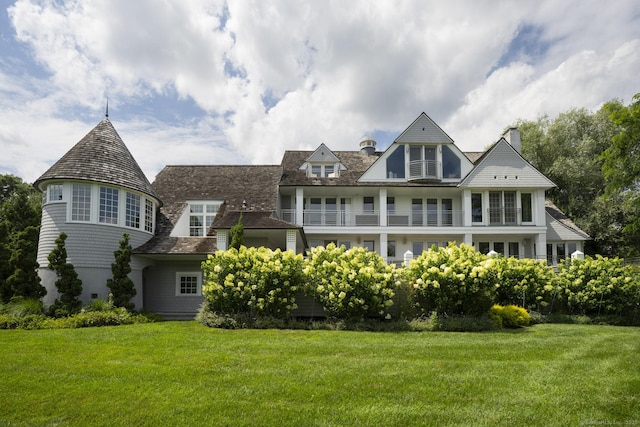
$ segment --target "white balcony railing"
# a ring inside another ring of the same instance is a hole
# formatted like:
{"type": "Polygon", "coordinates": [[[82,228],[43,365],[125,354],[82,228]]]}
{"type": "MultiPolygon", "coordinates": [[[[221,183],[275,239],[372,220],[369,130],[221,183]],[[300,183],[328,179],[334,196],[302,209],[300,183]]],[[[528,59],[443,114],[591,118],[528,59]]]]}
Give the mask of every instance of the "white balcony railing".
{"type": "Polygon", "coordinates": [[[489,208],[487,210],[489,221],[489,226],[512,226],[521,225],[522,223],[521,209],[517,208],[489,208]]]}
{"type": "MultiPolygon", "coordinates": [[[[362,226],[380,226],[380,215],[378,211],[360,212],[333,211],[321,210],[310,210],[308,209],[303,211],[303,226],[312,226],[347,227],[353,226],[357,227],[362,226]]],[[[395,212],[387,214],[387,226],[392,227],[431,227],[462,226],[463,222],[464,212],[459,210],[447,210],[445,211],[417,212],[395,212]]],[[[281,211],[281,219],[293,223],[297,223],[295,210],[288,209],[281,211]]]]}
{"type": "Polygon", "coordinates": [[[409,162],[409,180],[442,180],[441,167],[441,162],[433,160],[415,160],[409,162]]]}

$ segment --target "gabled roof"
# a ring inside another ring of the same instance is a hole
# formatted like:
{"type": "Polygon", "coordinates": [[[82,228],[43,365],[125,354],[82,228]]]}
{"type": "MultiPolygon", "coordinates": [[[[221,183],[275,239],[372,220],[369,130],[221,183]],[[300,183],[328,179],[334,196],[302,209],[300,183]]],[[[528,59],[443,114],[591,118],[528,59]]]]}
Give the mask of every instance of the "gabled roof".
{"type": "Polygon", "coordinates": [[[501,138],[480,157],[475,161],[473,170],[460,182],[459,187],[524,188],[552,188],[556,185],[521,156],[505,139],[501,138]]]}
{"type": "Polygon", "coordinates": [[[338,162],[339,160],[333,152],[322,142],[319,147],[305,160],[308,162],[313,163],[317,162],[321,163],[334,162],[338,162]]]}
{"type": "MultiPolygon", "coordinates": [[[[191,200],[223,200],[225,209],[231,212],[241,210],[245,201],[247,211],[256,212],[264,212],[268,216],[276,210],[278,197],[278,183],[282,174],[282,166],[268,165],[229,166],[225,165],[197,166],[167,166],[157,175],[153,185],[164,202],[163,207],[159,210],[156,222],[156,234],[151,240],[134,251],[136,253],[158,254],[173,253],[213,253],[216,249],[216,237],[170,237],[171,232],[191,200]]],[[[296,228],[295,224],[290,227],[296,228]]]]}
{"type": "Polygon", "coordinates": [[[557,207],[550,200],[545,200],[545,209],[547,217],[547,225],[548,229],[547,234],[547,240],[553,241],[562,240],[587,240],[591,238],[587,233],[582,230],[557,207]]]}
{"type": "Polygon", "coordinates": [[[403,143],[453,143],[453,140],[429,117],[426,113],[422,112],[414,122],[397,137],[394,142],[403,143]]]}
{"type": "Polygon", "coordinates": [[[280,185],[284,186],[307,185],[330,186],[345,186],[358,185],[357,180],[367,168],[377,160],[379,154],[370,156],[360,151],[338,151],[332,152],[346,169],[341,171],[338,177],[334,178],[322,178],[308,177],[306,171],[299,169],[314,152],[308,151],[285,151],[282,161],[282,167],[283,171],[280,185]]]}
{"type": "Polygon", "coordinates": [[[41,190],[44,182],[50,180],[77,180],[98,182],[127,188],[143,193],[156,199],[161,200],[109,120],[105,118],[85,136],[39,178],[35,181],[34,185],[41,190]]]}

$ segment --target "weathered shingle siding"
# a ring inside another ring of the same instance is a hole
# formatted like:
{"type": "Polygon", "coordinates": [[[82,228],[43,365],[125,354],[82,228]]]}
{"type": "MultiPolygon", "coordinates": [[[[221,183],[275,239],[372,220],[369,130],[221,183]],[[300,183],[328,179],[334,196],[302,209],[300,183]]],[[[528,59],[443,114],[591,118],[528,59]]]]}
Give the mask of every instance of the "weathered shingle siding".
{"type": "MultiPolygon", "coordinates": [[[[67,261],[77,267],[104,268],[110,268],[114,258],[114,251],[119,250],[119,242],[122,238],[123,233],[129,234],[132,248],[138,247],[151,238],[150,234],[131,228],[85,223],[66,223],[66,203],[44,205],[40,237],[40,244],[38,250],[38,263],[45,268],[48,264],[47,256],[55,246],[55,240],[62,231],[68,235],[65,245],[68,256],[67,261]]],[[[132,260],[132,268],[142,268],[135,264],[137,260],[132,260]]]]}
{"type": "Polygon", "coordinates": [[[55,241],[58,237],[61,231],[61,227],[66,223],[66,203],[53,203],[44,205],[42,211],[42,217],[37,257],[37,261],[41,267],[47,267],[48,263],[47,257],[55,245],[55,241]]]}

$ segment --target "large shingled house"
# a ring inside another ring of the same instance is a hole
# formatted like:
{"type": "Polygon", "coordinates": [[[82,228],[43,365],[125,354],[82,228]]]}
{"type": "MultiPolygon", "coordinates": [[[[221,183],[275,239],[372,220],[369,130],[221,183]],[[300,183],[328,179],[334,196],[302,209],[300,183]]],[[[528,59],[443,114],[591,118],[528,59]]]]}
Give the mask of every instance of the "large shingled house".
{"type": "MultiPolygon", "coordinates": [[[[135,308],[145,308],[169,318],[192,318],[201,303],[202,274],[200,266],[207,255],[228,248],[231,227],[240,221],[244,224],[245,244],[304,252],[307,248],[332,242],[349,247],[361,245],[381,254],[389,262],[401,262],[408,252],[417,254],[434,245],[442,246],[452,241],[467,243],[486,253],[493,251],[509,256],[547,259],[550,264],[581,250],[588,236],[544,198],[546,191],[555,185],[521,156],[519,131],[511,129],[483,153],[463,153],[436,123],[423,112],[384,152],[376,151],[376,142],[368,138],[360,142],[358,151],[333,151],[322,142],[315,151],[285,151],[280,165],[196,166],[166,166],[150,184],[107,117],[37,180],[34,185],[44,193],[43,215],[38,254],[39,273],[48,292],[45,303],[51,304],[56,297],[55,276],[47,267],[47,256],[60,232],[65,231],[68,256],[83,282],[83,302],[107,296],[106,280],[111,276],[111,262],[123,233],[129,233],[133,249],[131,278],[137,289],[135,308]]],[[[297,314],[305,315],[303,305],[297,314]]]]}

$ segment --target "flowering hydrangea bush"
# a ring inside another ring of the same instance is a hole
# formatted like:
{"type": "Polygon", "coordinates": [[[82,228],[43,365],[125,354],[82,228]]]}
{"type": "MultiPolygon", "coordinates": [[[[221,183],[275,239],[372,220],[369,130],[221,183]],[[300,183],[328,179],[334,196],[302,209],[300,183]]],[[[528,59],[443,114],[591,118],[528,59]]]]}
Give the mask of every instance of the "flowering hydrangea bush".
{"type": "Polygon", "coordinates": [[[357,319],[391,317],[386,311],[393,303],[395,279],[395,266],[386,264],[381,256],[375,252],[369,252],[366,248],[354,247],[348,250],[343,246],[337,247],[332,243],[324,247],[313,247],[304,265],[304,273],[307,278],[306,294],[314,297],[324,307],[326,314],[330,317],[346,319],[357,319]]]}
{"type": "Polygon", "coordinates": [[[623,314],[629,315],[640,311],[640,278],[633,266],[627,265],[619,258],[610,259],[597,255],[595,259],[587,256],[584,260],[574,259],[565,261],[558,265],[557,284],[562,290],[561,295],[569,313],[584,314],[588,315],[623,314]]]}
{"type": "Polygon", "coordinates": [[[532,259],[522,259],[499,257],[496,266],[497,277],[496,302],[503,305],[514,304],[540,311],[548,306],[553,297],[553,285],[555,274],[552,267],[548,266],[545,262],[532,259]]]}
{"type": "Polygon", "coordinates": [[[418,313],[423,316],[428,316],[432,312],[452,314],[479,315],[487,313],[494,300],[497,280],[496,267],[497,259],[478,252],[471,246],[464,244],[458,246],[451,244],[445,248],[433,248],[424,252],[412,261],[406,269],[406,276],[411,286],[413,300],[418,313]]]}
{"type": "Polygon", "coordinates": [[[250,314],[254,316],[266,316],[283,319],[288,317],[291,311],[297,307],[295,303],[295,294],[303,282],[302,266],[303,258],[301,254],[296,255],[291,251],[271,250],[267,248],[249,248],[241,246],[239,250],[233,249],[216,252],[215,256],[211,255],[201,264],[204,274],[203,295],[205,299],[205,309],[211,312],[226,314],[250,314]]]}

